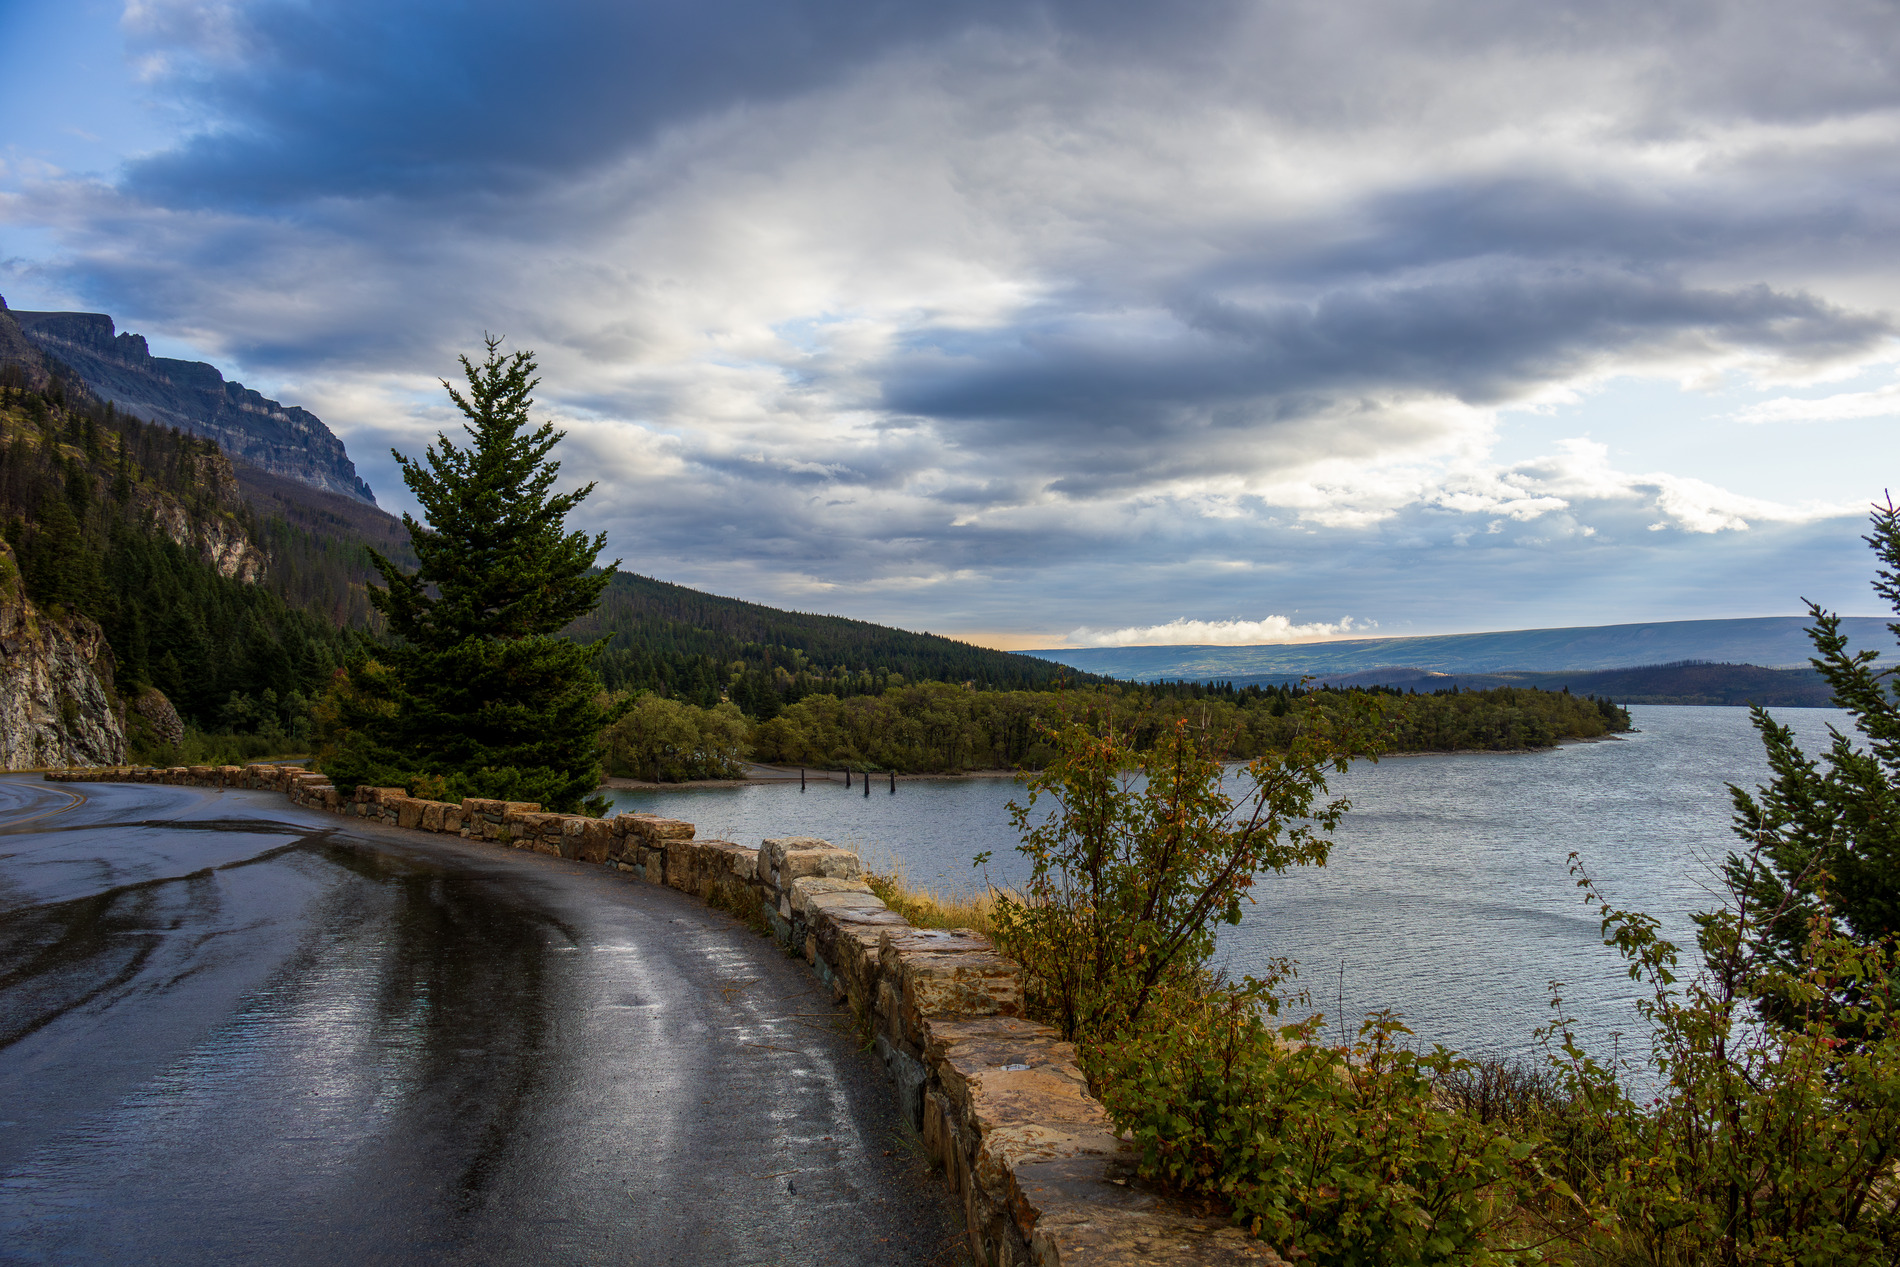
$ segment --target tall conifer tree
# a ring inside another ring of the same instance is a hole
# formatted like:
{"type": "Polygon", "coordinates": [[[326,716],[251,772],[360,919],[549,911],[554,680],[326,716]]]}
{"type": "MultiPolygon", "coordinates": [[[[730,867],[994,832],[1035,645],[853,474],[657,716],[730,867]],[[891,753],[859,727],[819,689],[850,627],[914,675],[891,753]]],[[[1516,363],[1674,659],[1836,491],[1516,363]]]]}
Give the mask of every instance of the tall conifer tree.
{"type": "MultiPolygon", "coordinates": [[[[1851,732],[1830,726],[1830,742],[1818,760],[1803,751],[1790,728],[1776,722],[1758,705],[1752,711],[1774,778],[1752,794],[1732,784],[1736,832],[1750,846],[1746,856],[1731,854],[1725,867],[1730,884],[1751,904],[1754,948],[1767,963],[1795,976],[1808,950],[1809,922],[1825,905],[1848,935],[1868,947],[1884,945],[1891,956],[1900,933],[1900,687],[1895,668],[1879,668],[1880,653],[1872,649],[1850,650],[1838,616],[1809,603],[1815,623],[1808,631],[1817,653],[1810,661],[1831,687],[1833,703],[1852,717],[1851,732]]],[[[1890,500],[1874,508],[1868,542],[1878,561],[1873,591],[1900,615],[1900,510],[1890,500]]],[[[1769,990],[1762,1007],[1768,1015],[1791,1022],[1800,1012],[1794,1001],[1769,990]]],[[[1899,638],[1900,621],[1887,626],[1899,638]]]]}
{"type": "Polygon", "coordinates": [[[598,649],[555,635],[573,620],[593,608],[618,563],[593,572],[606,537],[566,531],[566,518],[595,488],[591,483],[573,493],[552,492],[561,465],[548,456],[565,433],[529,421],[537,365],[530,351],[504,356],[492,337],[481,365],[461,357],[466,388],[443,384],[466,420],[467,448],[440,434],[420,460],[393,453],[428,522],[404,516],[420,566],[413,574],[371,551],[386,587],[370,593],[394,637],[373,656],[353,664],[333,718],[338,741],[325,766],[338,782],[430,787],[439,793],[538,801],[549,809],[567,812],[586,806],[600,782],[599,735],[621,711],[603,707],[592,661],[598,649]]]}

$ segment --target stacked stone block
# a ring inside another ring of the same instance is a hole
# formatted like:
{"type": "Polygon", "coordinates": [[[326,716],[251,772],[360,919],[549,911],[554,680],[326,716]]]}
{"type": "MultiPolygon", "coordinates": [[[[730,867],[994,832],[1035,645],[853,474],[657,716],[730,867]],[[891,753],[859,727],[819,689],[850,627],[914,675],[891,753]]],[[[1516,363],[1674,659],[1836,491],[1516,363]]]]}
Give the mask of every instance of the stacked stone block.
{"type": "Polygon", "coordinates": [[[768,838],[756,849],[725,841],[697,839],[693,823],[628,813],[607,820],[542,812],[539,804],[472,798],[453,804],[409,797],[404,789],[359,787],[346,802],[326,777],[295,766],[242,766],[49,772],[48,780],[145,782],[280,791],[293,801],[394,827],[442,833],[590,863],[688,894],[767,925],[788,947],[806,958],[837,1003],[848,1005],[866,1025],[904,1113],[964,1208],[972,1255],[986,1267],[1060,1267],[1064,1264],[1279,1264],[1284,1260],[1240,1230],[1193,1214],[1135,1182],[1132,1152],[1089,1091],[1074,1049],[1051,1028],[1025,1019],[1022,969],[973,930],[915,929],[871,892],[856,854],[814,837],[768,838]]]}

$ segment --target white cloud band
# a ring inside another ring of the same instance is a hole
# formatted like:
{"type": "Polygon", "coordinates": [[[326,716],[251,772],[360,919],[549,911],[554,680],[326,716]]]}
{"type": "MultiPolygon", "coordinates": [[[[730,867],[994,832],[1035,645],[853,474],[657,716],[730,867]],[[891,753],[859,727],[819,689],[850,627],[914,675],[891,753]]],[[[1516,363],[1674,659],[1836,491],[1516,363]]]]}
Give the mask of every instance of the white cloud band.
{"type": "Polygon", "coordinates": [[[1076,629],[1067,636],[1068,645],[1076,647],[1113,647],[1179,645],[1246,645],[1319,641],[1365,632],[1375,626],[1346,617],[1337,622],[1296,623],[1282,615],[1270,615],[1258,620],[1201,621],[1181,617],[1164,624],[1108,630],[1076,629]]]}

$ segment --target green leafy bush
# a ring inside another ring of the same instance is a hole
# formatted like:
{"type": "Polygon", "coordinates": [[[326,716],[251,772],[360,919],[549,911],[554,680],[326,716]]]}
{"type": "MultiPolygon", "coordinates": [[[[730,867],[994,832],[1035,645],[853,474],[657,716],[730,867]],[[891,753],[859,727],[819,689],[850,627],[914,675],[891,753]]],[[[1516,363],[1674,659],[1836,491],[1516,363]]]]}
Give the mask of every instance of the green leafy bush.
{"type": "Polygon", "coordinates": [[[1439,1047],[1424,1055],[1404,1045],[1405,1029],[1388,1013],[1368,1018],[1356,1043],[1342,1050],[1317,1043],[1317,1018],[1274,1030],[1261,1020],[1256,990],[1169,991],[1146,1023],[1114,1045],[1091,1045],[1087,1067],[1103,1085],[1105,1105],[1139,1150],[1143,1171],[1184,1193],[1216,1200],[1258,1237],[1322,1263],[1384,1265],[1502,1262],[1516,1215],[1517,1184],[1535,1145],[1446,1104],[1437,1087],[1473,1066],[1439,1047]]]}
{"type": "Polygon", "coordinates": [[[1125,738],[1072,723],[1051,736],[1059,758],[1030,782],[1028,803],[1010,806],[1033,870],[1020,898],[1004,895],[994,915],[999,937],[1022,961],[1052,1022],[1070,1039],[1102,1042],[1137,1022],[1156,991],[1198,978],[1214,949],[1216,923],[1238,923],[1247,893],[1260,873],[1325,862],[1331,832],[1350,804],[1343,798],[1323,802],[1326,768],[1344,772],[1352,756],[1371,752],[1379,717],[1371,697],[1358,697],[1354,713],[1314,714],[1283,750],[1258,759],[1235,777],[1247,787],[1238,797],[1224,786],[1221,744],[1179,719],[1147,751],[1135,752],[1125,738]],[[1052,811],[1036,822],[1037,807],[1047,803],[1052,811]]]}
{"type": "Polygon", "coordinates": [[[743,755],[748,728],[737,707],[725,702],[709,709],[655,695],[641,694],[602,737],[606,766],[611,774],[666,782],[744,777],[743,755]]]}
{"type": "Polygon", "coordinates": [[[1534,1176],[1536,1142],[1457,1110],[1439,1087],[1473,1066],[1439,1047],[1423,1055],[1402,1043],[1408,1031],[1389,1013],[1369,1018],[1356,1043],[1339,1050],[1316,1042],[1322,1017],[1271,1029],[1292,965],[1280,961],[1266,980],[1222,981],[1207,971],[1217,922],[1236,922],[1256,875],[1326,862],[1330,834],[1350,803],[1326,798],[1326,772],[1375,751],[1382,722],[1371,697],[1347,698],[1337,710],[1311,712],[1283,749],[1231,774],[1219,759],[1220,745],[1179,721],[1144,753],[1118,737],[1074,724],[1051,736],[1059,756],[1032,784],[1029,804],[1013,808],[1034,872],[1022,895],[1000,895],[993,916],[999,942],[1026,965],[1034,1010],[1078,1043],[1082,1063],[1113,1119],[1135,1142],[1144,1176],[1224,1208],[1256,1235],[1319,1262],[1347,1264],[1486,1263],[1510,1257],[1523,1176],[1534,1176]],[[1047,799],[1054,810],[1037,822],[1035,808],[1047,799]]]}
{"type": "Polygon", "coordinates": [[[1792,969],[1758,939],[1758,929],[1782,913],[1752,906],[1745,878],[1722,909],[1698,916],[1702,968],[1681,984],[1676,976],[1680,953],[1649,915],[1612,907],[1583,875],[1578,880],[1601,915],[1606,941],[1624,953],[1631,976],[1650,988],[1638,1005],[1651,1025],[1650,1090],[1632,1092],[1624,1071],[1601,1063],[1584,1050],[1563,1017],[1545,1033],[1570,1103],[1567,1132],[1550,1131],[1543,1158],[1575,1202],[1545,1206],[1547,1228],[1584,1261],[1611,1263],[1900,1263],[1900,1047],[1893,943],[1867,946],[1844,934],[1823,910],[1809,920],[1803,960],[1792,969]],[[1778,1024],[1758,1022],[1755,1007],[1763,997],[1779,1000],[1778,1024]],[[1843,1020],[1858,1037],[1840,1037],[1843,1020]]]}

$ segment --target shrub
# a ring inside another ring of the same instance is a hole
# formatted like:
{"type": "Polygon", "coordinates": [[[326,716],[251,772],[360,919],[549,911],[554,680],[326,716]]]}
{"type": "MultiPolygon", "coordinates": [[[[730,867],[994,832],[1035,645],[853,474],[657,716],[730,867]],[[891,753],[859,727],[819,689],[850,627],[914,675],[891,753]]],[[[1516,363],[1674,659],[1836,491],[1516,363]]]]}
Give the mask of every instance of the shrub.
{"type": "Polygon", "coordinates": [[[1010,806],[1033,870],[1022,896],[999,896],[994,915],[999,936],[1039,986],[1050,1019],[1069,1039],[1104,1041],[1138,1020],[1156,991],[1170,983],[1195,981],[1213,950],[1216,922],[1238,923],[1248,890],[1262,872],[1325,863],[1331,831],[1350,805],[1344,798],[1323,802],[1326,768],[1344,772],[1352,756],[1375,752],[1378,717],[1370,696],[1335,714],[1310,714],[1314,723],[1295,733],[1284,750],[1259,758],[1238,775],[1247,788],[1239,797],[1225,790],[1219,744],[1178,719],[1144,752],[1137,753],[1123,740],[1073,723],[1052,735],[1060,756],[1030,782],[1028,803],[1010,806]],[[1054,809],[1044,820],[1031,823],[1037,806],[1047,800],[1054,809]]]}
{"type": "Polygon", "coordinates": [[[1475,1066],[1438,1047],[1423,1055],[1402,1044],[1407,1031],[1390,1013],[1368,1017],[1357,1042],[1343,1050],[1316,1044],[1318,1017],[1274,1031],[1261,1020],[1256,990],[1167,991],[1149,1020],[1114,1044],[1089,1047],[1088,1070],[1103,1083],[1105,1105],[1139,1150],[1143,1172],[1187,1194],[1209,1198],[1231,1209],[1234,1219],[1279,1248],[1323,1263],[1395,1265],[1453,1262],[1483,1264],[1511,1256],[1495,1248],[1514,1224],[1516,1181],[1533,1146],[1444,1102],[1435,1089],[1446,1080],[1469,1075],[1475,1066]]]}
{"type": "Polygon", "coordinates": [[[1613,908],[1582,874],[1579,881],[1600,913],[1606,940],[1624,953],[1632,976],[1650,987],[1639,1005],[1651,1025],[1653,1092],[1632,1094],[1618,1074],[1586,1054],[1562,1018],[1545,1033],[1581,1130],[1556,1139],[1545,1154],[1586,1216],[1555,1206],[1548,1224],[1588,1260],[1654,1263],[1900,1263],[1900,1048],[1893,943],[1865,946],[1836,927],[1823,909],[1809,920],[1801,962],[1790,972],[1777,946],[1764,945],[1756,930],[1783,912],[1752,908],[1745,876],[1723,909],[1697,917],[1704,967],[1678,988],[1678,948],[1658,935],[1653,917],[1613,908]],[[1754,1006],[1764,996],[1780,1001],[1775,1024],[1760,1023],[1754,1006]],[[1859,1037],[1841,1038],[1844,1021],[1859,1037]]]}
{"type": "Polygon", "coordinates": [[[1034,870],[1023,896],[998,895],[992,915],[1000,942],[1026,964],[1034,1009],[1078,1043],[1083,1066],[1115,1123],[1135,1142],[1143,1175],[1223,1208],[1254,1234],[1319,1262],[1349,1264],[1488,1263],[1510,1255],[1493,1247],[1517,1226],[1516,1195],[1536,1148],[1446,1102],[1437,1088],[1475,1068],[1440,1047],[1421,1055],[1401,1042],[1409,1032],[1389,1013],[1373,1016],[1347,1050],[1315,1043],[1321,1016],[1273,1030],[1290,964],[1278,962],[1266,980],[1222,981],[1207,971],[1217,921],[1236,922],[1256,874],[1323,862],[1347,800],[1325,800],[1325,772],[1376,750],[1381,717],[1367,706],[1358,712],[1314,710],[1284,749],[1245,768],[1243,796],[1228,793],[1217,746],[1179,721],[1145,753],[1074,724],[1053,736],[1059,756],[1031,785],[1030,803],[1012,807],[1034,870]],[[1032,823],[1034,808],[1046,797],[1054,812],[1032,823]]]}
{"type": "Polygon", "coordinates": [[[643,694],[635,698],[629,711],[602,736],[609,773],[666,782],[744,777],[742,758],[747,732],[746,723],[734,704],[722,703],[710,709],[654,695],[643,694]]]}

